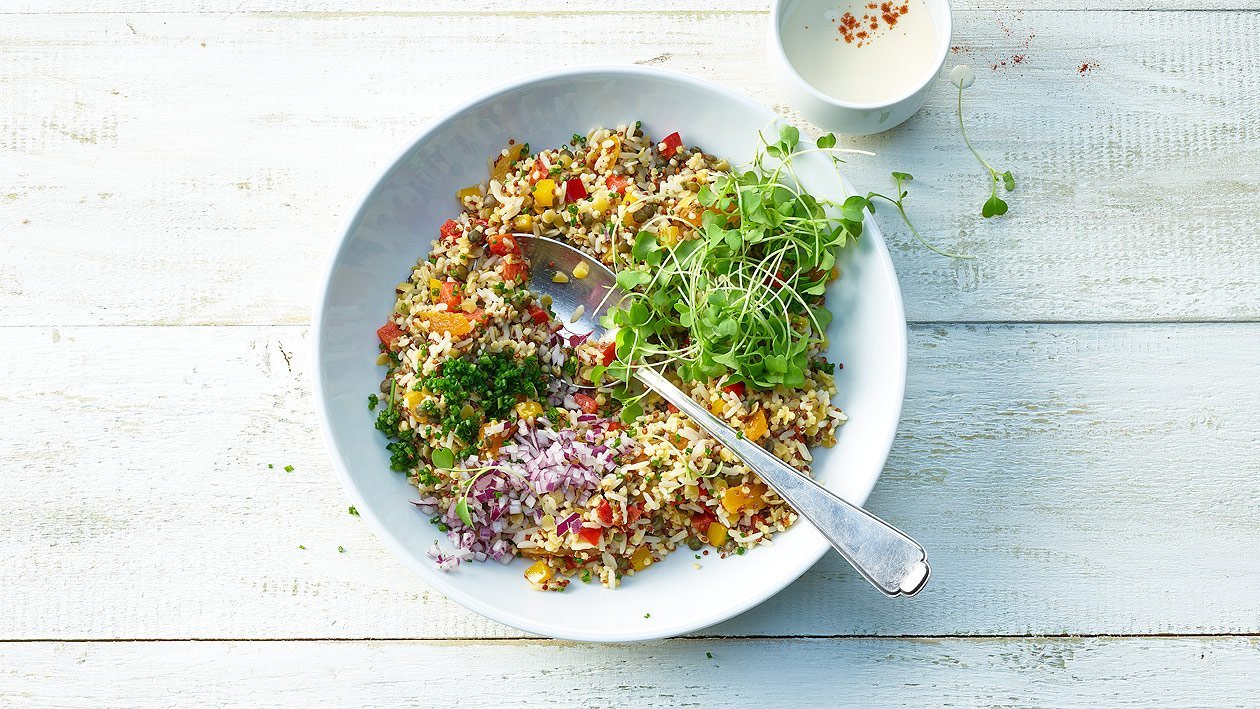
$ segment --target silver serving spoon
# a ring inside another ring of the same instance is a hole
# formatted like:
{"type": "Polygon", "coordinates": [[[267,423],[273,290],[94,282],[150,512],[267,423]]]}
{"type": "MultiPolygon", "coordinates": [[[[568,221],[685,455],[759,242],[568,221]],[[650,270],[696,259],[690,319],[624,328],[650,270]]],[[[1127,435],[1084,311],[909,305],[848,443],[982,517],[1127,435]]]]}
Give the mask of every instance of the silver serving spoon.
{"type": "MultiPolygon", "coordinates": [[[[913,539],[863,509],[844,500],[786,464],[754,442],[738,436],[735,431],[655,371],[645,367],[633,370],[636,379],[679,409],[752,469],[802,516],[811,522],[864,578],[888,596],[913,596],[923,588],[931,574],[924,548],[913,539]]],[[[514,234],[530,264],[530,288],[536,293],[550,295],[552,309],[569,330],[579,333],[589,330],[592,338],[600,338],[606,330],[598,321],[608,306],[619,302],[624,293],[616,284],[615,274],[598,261],[558,241],[526,234],[514,234]],[[585,263],[589,271],[583,279],[571,276],[578,264],[585,263]],[[567,282],[557,282],[552,278],[557,271],[569,276],[567,282]]]]}

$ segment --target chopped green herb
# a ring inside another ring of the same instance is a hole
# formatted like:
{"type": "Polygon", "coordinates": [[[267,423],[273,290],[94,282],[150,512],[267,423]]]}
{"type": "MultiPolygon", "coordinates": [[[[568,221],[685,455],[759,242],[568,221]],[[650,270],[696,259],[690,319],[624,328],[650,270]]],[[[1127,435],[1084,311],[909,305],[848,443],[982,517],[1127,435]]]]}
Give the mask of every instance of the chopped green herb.
{"type": "Polygon", "coordinates": [[[368,405],[369,411],[374,411],[379,403],[379,397],[374,393],[368,396],[368,405]]]}
{"type": "Polygon", "coordinates": [[[346,550],[345,550],[344,546],[340,546],[339,544],[338,548],[338,552],[341,553],[345,553],[346,550]]]}
{"type": "Polygon", "coordinates": [[[274,469],[274,465],[269,463],[268,466],[267,464],[268,469],[274,469]]]}
{"type": "Polygon", "coordinates": [[[650,612],[646,613],[645,613],[643,617],[646,619],[650,618],[651,616],[650,612]]]}
{"type": "Polygon", "coordinates": [[[303,545],[298,545],[298,548],[302,550],[304,550],[307,548],[303,545]]]}
{"type": "Polygon", "coordinates": [[[583,569],[580,576],[582,583],[589,583],[591,580],[591,573],[589,569],[583,569]]]}
{"type": "Polygon", "coordinates": [[[741,556],[745,554],[747,550],[745,547],[739,547],[735,550],[736,555],[741,555],[741,556]]]}
{"type": "Polygon", "coordinates": [[[706,652],[706,658],[709,659],[713,659],[713,654],[710,652],[706,652]]]}
{"type": "Polygon", "coordinates": [[[357,510],[354,506],[349,506],[348,511],[349,514],[353,516],[360,516],[358,511],[357,510]]]}
{"type": "Polygon", "coordinates": [[[290,465],[286,465],[285,467],[284,465],[284,471],[287,472],[292,472],[295,470],[294,466],[290,465]]]}

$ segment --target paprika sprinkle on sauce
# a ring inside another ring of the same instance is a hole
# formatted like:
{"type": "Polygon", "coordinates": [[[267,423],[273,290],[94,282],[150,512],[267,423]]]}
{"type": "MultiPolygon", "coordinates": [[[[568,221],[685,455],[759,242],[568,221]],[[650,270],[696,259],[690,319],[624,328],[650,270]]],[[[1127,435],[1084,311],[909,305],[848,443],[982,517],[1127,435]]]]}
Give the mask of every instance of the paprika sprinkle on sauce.
{"type": "Polygon", "coordinates": [[[860,19],[851,12],[846,12],[836,20],[837,30],[846,43],[851,44],[856,42],[856,46],[861,47],[873,40],[881,31],[896,26],[897,22],[911,10],[908,2],[897,2],[885,1],[867,3],[860,19]]]}

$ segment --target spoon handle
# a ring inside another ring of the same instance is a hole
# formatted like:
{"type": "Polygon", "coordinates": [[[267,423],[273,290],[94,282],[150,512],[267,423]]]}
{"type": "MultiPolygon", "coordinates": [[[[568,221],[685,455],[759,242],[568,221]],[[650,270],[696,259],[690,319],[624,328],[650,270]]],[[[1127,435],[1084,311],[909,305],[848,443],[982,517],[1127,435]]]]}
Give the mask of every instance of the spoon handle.
{"type": "Polygon", "coordinates": [[[636,369],[636,376],[644,385],[657,392],[740,458],[801,515],[810,521],[857,571],[880,591],[891,597],[917,594],[927,582],[930,572],[924,548],[908,536],[867,511],[840,498],[813,480],[799,473],[757,444],[742,437],[658,373],[646,368],[636,369]]]}

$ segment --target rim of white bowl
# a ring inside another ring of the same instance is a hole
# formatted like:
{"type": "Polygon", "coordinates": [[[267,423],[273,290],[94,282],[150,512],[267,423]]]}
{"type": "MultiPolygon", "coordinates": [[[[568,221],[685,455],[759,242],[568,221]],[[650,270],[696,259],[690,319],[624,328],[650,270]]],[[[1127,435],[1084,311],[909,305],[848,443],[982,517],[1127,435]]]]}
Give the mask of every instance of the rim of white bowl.
{"type": "Polygon", "coordinates": [[[783,7],[792,2],[801,2],[805,0],[774,0],[770,15],[770,40],[775,58],[785,66],[794,80],[810,94],[819,100],[837,107],[864,110],[875,110],[887,108],[906,100],[933,83],[939,75],[949,51],[952,40],[952,7],[949,0],[924,0],[925,4],[938,3],[944,8],[944,19],[936,23],[938,29],[944,28],[940,38],[934,70],[924,76],[924,80],[912,89],[892,99],[885,101],[868,103],[847,101],[822,92],[804,78],[785,53],[780,25],[783,7]]]}
{"type": "MultiPolygon", "coordinates": [[[[325,447],[342,485],[356,499],[364,498],[333,436],[323,385],[324,368],[320,354],[323,342],[323,314],[327,305],[334,268],[364,212],[390,175],[406,160],[420,143],[471,107],[532,84],[560,79],[597,75],[648,77],[674,82],[721,94],[766,116],[767,122],[783,119],[770,109],[737,92],[707,80],[670,70],[632,65],[587,65],[524,75],[464,101],[430,121],[410,139],[358,199],[356,208],[349,214],[329,252],[322,272],[311,324],[312,371],[314,403],[325,447]]],[[[393,537],[369,506],[358,511],[392,555],[452,601],[489,619],[529,632],[558,639],[593,642],[637,642],[681,635],[720,623],[750,610],[782,591],[812,567],[832,547],[818,534],[813,553],[805,555],[806,561],[785,575],[781,583],[771,585],[735,605],[671,625],[652,627],[643,631],[606,635],[555,627],[531,617],[509,612],[473,597],[434,566],[427,566],[412,552],[393,537]]],[[[904,400],[908,347],[903,300],[895,270],[880,231],[872,219],[869,232],[878,257],[885,265],[898,318],[902,325],[898,332],[899,356],[894,364],[899,369],[895,397],[895,417],[886,433],[879,469],[871,485],[853,503],[863,505],[880,476],[890,454],[904,400]]],[[[841,176],[843,186],[852,188],[846,177],[841,176]]],[[[809,524],[804,519],[796,524],[809,524]]]]}

